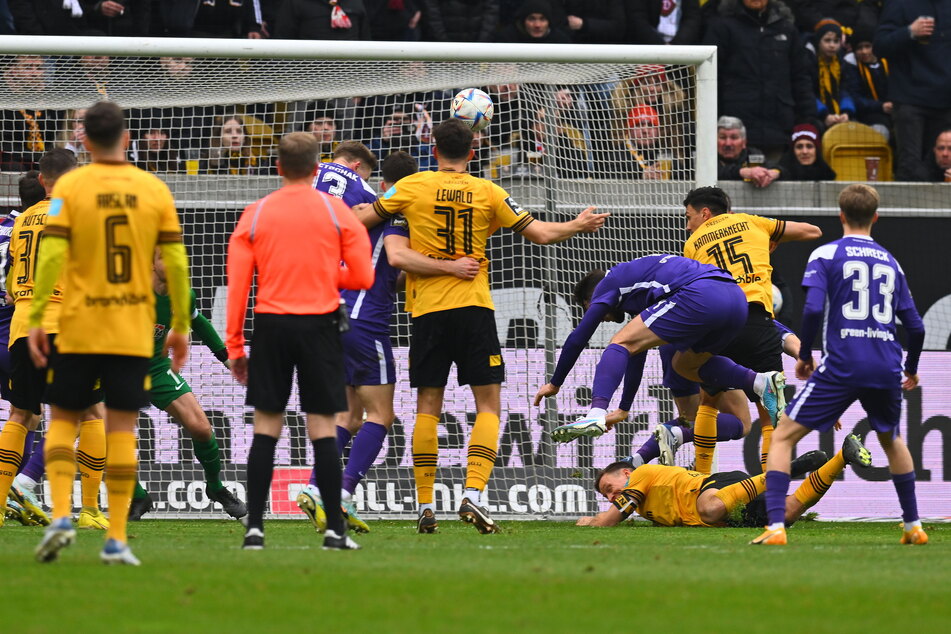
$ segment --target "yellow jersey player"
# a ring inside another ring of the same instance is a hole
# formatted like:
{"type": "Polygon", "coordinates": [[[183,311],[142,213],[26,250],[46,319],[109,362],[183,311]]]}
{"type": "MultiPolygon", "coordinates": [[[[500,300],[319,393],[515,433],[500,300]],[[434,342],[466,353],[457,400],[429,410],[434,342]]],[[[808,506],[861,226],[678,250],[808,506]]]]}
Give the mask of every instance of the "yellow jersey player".
{"type": "Polygon", "coordinates": [[[407,310],[411,310],[410,384],[418,389],[417,414],[413,434],[413,457],[419,507],[418,532],[433,533],[436,529],[433,494],[437,462],[437,427],[442,408],[444,390],[452,364],[456,364],[459,384],[470,384],[478,412],[469,442],[465,491],[458,511],[461,518],[485,534],[499,531],[483,504],[482,496],[496,459],[501,409],[501,385],[505,374],[489,288],[488,262],[485,251],[488,235],[504,225],[533,242],[547,244],[564,241],[580,232],[593,232],[602,226],[608,214],[597,214],[590,206],[571,221],[562,223],[540,222],[519,206],[501,187],[467,173],[467,164],[472,156],[472,130],[459,120],[449,119],[435,127],[433,134],[439,171],[424,171],[403,178],[372,205],[380,219],[388,219],[401,212],[409,226],[409,245],[401,251],[400,236],[384,239],[389,261],[407,271],[407,310]],[[480,265],[477,275],[470,279],[452,274],[428,272],[433,261],[450,261],[469,257],[480,265]]]}
{"type": "MultiPolygon", "coordinates": [[[[594,516],[581,517],[576,524],[580,526],[613,526],[629,518],[635,511],[644,518],[662,526],[715,526],[738,525],[748,527],[761,526],[766,515],[764,473],[752,477],[740,470],[709,475],[675,466],[648,464],[635,468],[625,460],[611,464],[601,471],[595,480],[595,489],[612,503],[608,509],[594,516]]],[[[858,437],[850,434],[845,440],[839,452],[829,461],[822,451],[810,451],[793,461],[792,470],[797,477],[812,472],[794,493],[786,498],[785,522],[792,525],[808,508],[817,503],[848,464],[866,467],[871,464],[871,456],[858,437]]]]}
{"type": "Polygon", "coordinates": [[[33,303],[29,315],[29,349],[37,367],[49,366],[47,395],[53,412],[46,437],[45,456],[52,501],[52,521],[36,551],[38,561],[50,562],[76,538],[70,518],[70,495],[77,465],[73,444],[81,411],[97,401],[96,382],[100,383],[106,409],[106,480],[111,521],[101,558],[105,563],[140,564],[127,545],[127,516],[136,476],[136,440],[134,430],[138,410],[149,402],[148,369],[153,350],[154,298],[152,287],[152,255],[158,244],[166,266],[173,317],[168,342],[173,351],[172,370],[177,372],[187,357],[187,335],[190,323],[187,260],[174,202],[168,188],[158,178],[124,161],[129,139],[122,110],[114,103],[101,101],[88,109],[84,118],[85,144],[94,161],[61,177],[54,188],[37,261],[33,303]],[[50,344],[42,323],[49,296],[65,265],[65,289],[56,354],[50,358],[50,344]]]}
{"type": "MultiPolygon", "coordinates": [[[[821,236],[821,229],[809,223],[786,221],[742,213],[731,213],[729,196],[716,186],[695,188],[684,199],[686,225],[691,234],[684,246],[684,256],[719,268],[730,273],[746,295],[748,302],[748,316],[743,330],[720,355],[755,372],[783,372],[781,334],[773,321],[770,251],[778,242],[812,240],[821,236]]],[[[701,402],[695,419],[694,438],[697,471],[710,473],[717,434],[717,411],[721,410],[737,416],[742,423],[744,437],[751,427],[749,408],[739,391],[722,391],[712,386],[731,384],[722,380],[727,368],[708,363],[699,372],[683,374],[687,378],[702,381],[701,402]]],[[[777,411],[769,412],[758,404],[763,432],[762,461],[764,465],[772,430],[785,403],[783,392],[785,382],[782,374],[775,374],[775,389],[780,398],[777,411]]],[[[755,401],[754,395],[747,394],[751,401],[755,401]]]]}

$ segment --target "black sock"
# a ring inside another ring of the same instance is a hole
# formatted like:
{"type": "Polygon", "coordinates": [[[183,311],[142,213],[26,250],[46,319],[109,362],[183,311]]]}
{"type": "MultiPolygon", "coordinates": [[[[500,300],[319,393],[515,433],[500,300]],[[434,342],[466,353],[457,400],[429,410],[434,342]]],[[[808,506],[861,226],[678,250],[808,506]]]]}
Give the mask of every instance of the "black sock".
{"type": "Polygon", "coordinates": [[[342,468],[334,437],[313,440],[316,483],[322,498],[327,518],[327,527],[339,535],[343,535],[344,529],[343,517],[340,506],[341,502],[342,468]]]}
{"type": "Polygon", "coordinates": [[[268,496],[273,474],[273,465],[275,449],[278,439],[267,435],[259,434],[254,434],[248,457],[247,472],[247,494],[248,528],[254,528],[263,529],[263,515],[268,496]]]}

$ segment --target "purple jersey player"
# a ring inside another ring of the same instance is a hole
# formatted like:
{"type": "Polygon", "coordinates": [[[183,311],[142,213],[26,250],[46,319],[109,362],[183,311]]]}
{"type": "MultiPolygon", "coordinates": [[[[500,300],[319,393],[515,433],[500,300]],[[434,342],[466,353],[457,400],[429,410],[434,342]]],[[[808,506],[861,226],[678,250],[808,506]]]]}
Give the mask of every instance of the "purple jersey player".
{"type": "Polygon", "coordinates": [[[911,454],[897,433],[901,409],[902,389],[911,390],[918,385],[917,368],[925,331],[901,268],[893,256],[870,237],[872,225],[877,221],[878,193],[870,186],[858,184],[844,188],[839,198],[844,237],[813,251],[804,275],[803,286],[806,293],[797,377],[808,380],[787,408],[774,433],[767,462],[766,499],[769,527],[750,543],[772,545],[787,543],[784,523],[785,497],[788,490],[791,451],[798,441],[813,430],[823,432],[831,429],[841,414],[858,399],[886,454],[904,519],[903,544],[925,544],[929,540],[919,521],[915,491],[915,474],[911,454]],[[824,334],[824,354],[816,370],[810,348],[820,328],[824,334]],[[896,316],[907,330],[908,354],[902,365],[902,347],[897,338],[896,316]]]}
{"type": "Polygon", "coordinates": [[[711,265],[675,255],[652,255],[617,265],[608,272],[594,271],[581,281],[575,289],[576,300],[585,305],[585,314],[581,322],[568,338],[552,380],[540,389],[534,400],[539,403],[542,397],[556,395],[562,382],[601,321],[622,321],[625,313],[633,317],[611,340],[596,368],[591,411],[578,421],[553,430],[552,435],[556,441],[568,441],[582,435],[597,436],[607,431],[606,409],[623,376],[637,371],[634,359],[654,347],[670,344],[676,350],[671,363],[677,372],[689,379],[719,386],[741,388],[762,398],[767,409],[780,407],[777,395],[782,389],[781,375],[777,372],[757,373],[714,354],[731,342],[746,320],[747,304],[744,293],[729,274],[711,265]]]}
{"type": "MultiPolygon", "coordinates": [[[[388,225],[380,224],[369,229],[376,280],[370,289],[362,291],[342,291],[341,296],[346,303],[350,327],[342,336],[349,410],[337,417],[337,447],[341,452],[353,436],[353,441],[343,478],[343,509],[351,528],[362,533],[370,529],[357,515],[351,495],[381,451],[384,440],[394,420],[393,401],[395,377],[395,367],[389,333],[389,327],[395,301],[397,278],[400,272],[390,265],[382,244],[388,225]]],[[[360,142],[343,142],[336,146],[332,162],[320,164],[314,182],[314,188],[341,199],[351,207],[376,201],[377,195],[365,180],[376,166],[376,157],[360,142]]],[[[297,497],[298,506],[311,518],[318,530],[323,530],[325,521],[321,499],[312,473],[310,484],[297,497]]],[[[383,176],[385,189],[404,176],[417,171],[416,163],[410,156],[408,161],[387,157],[383,164],[383,176]]]]}

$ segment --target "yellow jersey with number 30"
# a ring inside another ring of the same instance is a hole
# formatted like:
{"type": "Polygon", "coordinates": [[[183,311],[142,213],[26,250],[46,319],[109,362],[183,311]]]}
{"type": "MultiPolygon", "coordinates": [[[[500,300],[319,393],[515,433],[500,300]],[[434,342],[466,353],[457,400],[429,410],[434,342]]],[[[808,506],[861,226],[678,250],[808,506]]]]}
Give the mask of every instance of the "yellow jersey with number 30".
{"type": "Polygon", "coordinates": [[[696,505],[702,483],[708,476],[679,467],[648,464],[639,467],[632,472],[623,491],[616,496],[612,503],[621,513],[625,520],[635,511],[646,519],[665,526],[709,526],[701,521],[696,505]]]}
{"type": "Polygon", "coordinates": [[[57,182],[52,193],[45,234],[66,238],[70,244],[64,275],[67,292],[63,303],[57,347],[61,353],[100,354],[151,357],[153,352],[154,302],[152,275],[154,251],[157,244],[182,241],[181,229],[172,196],[167,186],[155,176],[127,163],[97,162],[66,173],[57,182]]]}
{"type": "Polygon", "coordinates": [[[520,233],[535,219],[514,201],[505,190],[491,182],[465,173],[449,171],[424,171],[403,178],[374,203],[374,209],[380,217],[387,219],[401,212],[408,223],[411,248],[431,258],[453,260],[466,256],[480,261],[480,271],[473,280],[464,280],[451,275],[423,276],[407,273],[407,309],[415,317],[434,312],[469,306],[476,306],[494,309],[489,289],[488,262],[485,253],[487,238],[501,225],[520,233]]]}
{"type": "Polygon", "coordinates": [[[740,213],[724,213],[713,217],[704,223],[689,237],[684,248],[684,256],[704,263],[711,264],[729,272],[744,291],[749,303],[761,303],[769,314],[773,316],[773,304],[770,255],[770,242],[778,242],[785,232],[786,221],[740,213]]]}
{"type": "MultiPolygon", "coordinates": [[[[10,270],[7,275],[8,292],[14,300],[15,308],[10,325],[9,342],[10,347],[17,340],[28,335],[29,329],[29,312],[33,297],[35,270],[41,235],[45,228],[50,201],[46,199],[37,203],[18,216],[13,227],[9,245],[10,270]]],[[[59,333],[59,321],[64,292],[61,276],[54,288],[43,315],[43,328],[49,334],[59,333]]]]}

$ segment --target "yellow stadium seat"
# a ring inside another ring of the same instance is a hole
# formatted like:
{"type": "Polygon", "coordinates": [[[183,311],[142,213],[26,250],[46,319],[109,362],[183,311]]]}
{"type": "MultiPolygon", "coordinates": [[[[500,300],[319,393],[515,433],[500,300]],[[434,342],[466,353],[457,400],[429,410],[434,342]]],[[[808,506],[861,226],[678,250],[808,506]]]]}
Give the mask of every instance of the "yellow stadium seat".
{"type": "Polygon", "coordinates": [[[854,122],[847,122],[831,126],[822,137],[823,157],[836,173],[838,181],[864,181],[869,180],[892,181],[893,163],[892,150],[883,136],[869,126],[854,122]]]}

